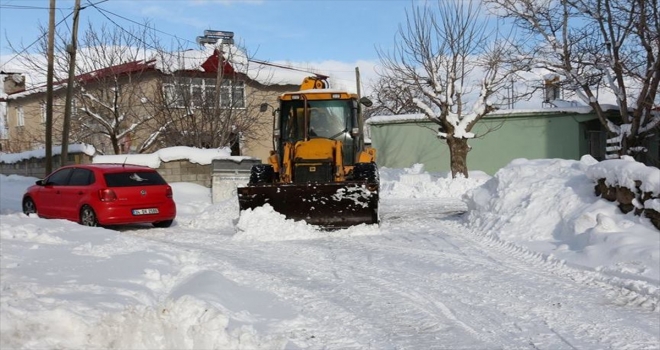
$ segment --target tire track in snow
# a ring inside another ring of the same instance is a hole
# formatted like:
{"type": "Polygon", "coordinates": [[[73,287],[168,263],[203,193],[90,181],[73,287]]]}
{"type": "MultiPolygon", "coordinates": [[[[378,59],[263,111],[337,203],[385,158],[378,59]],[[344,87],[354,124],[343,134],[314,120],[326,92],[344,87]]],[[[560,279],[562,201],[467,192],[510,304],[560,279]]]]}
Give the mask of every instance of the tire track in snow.
{"type": "MultiPolygon", "coordinates": [[[[525,262],[532,264],[535,268],[540,267],[549,271],[553,271],[558,275],[573,279],[578,282],[591,285],[597,285],[608,290],[612,298],[617,304],[639,306],[652,311],[660,312],[660,287],[648,282],[623,278],[584,267],[566,265],[565,261],[557,259],[550,255],[534,252],[522,246],[501,240],[494,235],[475,232],[468,229],[460,223],[460,219],[456,219],[455,210],[461,205],[449,200],[449,214],[442,221],[442,226],[449,230],[459,230],[465,233],[465,237],[470,237],[474,243],[479,242],[506,254],[514,256],[525,262]]],[[[395,206],[397,215],[407,218],[401,221],[415,222],[426,217],[430,213],[438,213],[443,211],[446,199],[423,200],[424,210],[418,211],[413,206],[395,206]],[[410,208],[414,208],[412,212],[410,208]]]]}
{"type": "MultiPolygon", "coordinates": [[[[572,282],[576,282],[587,287],[597,287],[601,290],[596,290],[597,294],[606,295],[617,291],[616,285],[613,289],[612,284],[604,284],[594,280],[589,276],[585,276],[581,270],[576,270],[566,266],[561,262],[551,259],[544,259],[542,255],[515,248],[513,252],[509,250],[498,250],[491,252],[490,246],[481,244],[477,241],[473,241],[474,233],[466,231],[461,225],[455,224],[449,226],[452,231],[451,238],[465,241],[453,246],[458,247],[462,247],[483,246],[478,251],[470,253],[470,256],[478,257],[482,255],[487,261],[494,262],[498,261],[489,256],[492,254],[500,260],[499,264],[502,264],[506,271],[511,271],[514,275],[516,270],[527,271],[526,274],[539,275],[545,270],[553,275],[564,277],[564,280],[556,280],[557,288],[574,287],[574,283],[563,283],[567,281],[572,282]],[[501,259],[512,254],[515,260],[507,259],[501,259]]],[[[625,341],[617,342],[617,336],[608,336],[609,329],[600,327],[602,330],[602,339],[608,339],[624,347],[635,348],[636,343],[634,337],[629,337],[623,336],[622,339],[628,338],[631,342],[627,343],[625,341]]],[[[549,328],[564,344],[559,346],[564,347],[570,344],[563,336],[551,327],[549,328]]],[[[438,221],[438,232],[443,226],[447,226],[444,222],[451,222],[457,220],[443,220],[443,222],[438,221]]],[[[409,218],[412,225],[416,225],[422,217],[413,217],[409,218]]],[[[599,329],[599,325],[595,325],[587,330],[595,334],[594,330],[599,329]]],[[[425,234],[418,234],[412,234],[419,237],[423,240],[428,240],[425,234]]],[[[650,327],[653,331],[657,333],[653,328],[658,328],[657,322],[653,322],[650,327]]],[[[543,310],[550,315],[557,314],[551,310],[543,310]]],[[[637,305],[649,306],[646,298],[647,304],[635,303],[637,305]]],[[[643,341],[638,344],[650,344],[643,341]]],[[[414,230],[404,230],[402,231],[414,232],[414,230]]],[[[444,241],[450,242],[446,239],[440,238],[444,241]]],[[[651,303],[651,310],[655,307],[651,303]]],[[[555,278],[550,277],[550,282],[555,278]]],[[[636,301],[633,297],[632,302],[636,301]]]]}
{"type": "MultiPolygon", "coordinates": [[[[199,259],[216,262],[207,266],[237,282],[271,292],[298,306],[304,321],[287,330],[293,338],[313,348],[470,348],[514,347],[547,348],[597,347],[636,348],[648,344],[649,334],[614,318],[618,315],[611,304],[600,304],[603,295],[617,289],[581,271],[518,247],[470,232],[454,220],[422,217],[402,212],[403,217],[380,226],[383,235],[289,242],[232,242],[206,234],[175,237],[159,236],[160,240],[211,258],[199,259]]],[[[646,313],[633,308],[622,313],[638,318],[646,313]]]]}

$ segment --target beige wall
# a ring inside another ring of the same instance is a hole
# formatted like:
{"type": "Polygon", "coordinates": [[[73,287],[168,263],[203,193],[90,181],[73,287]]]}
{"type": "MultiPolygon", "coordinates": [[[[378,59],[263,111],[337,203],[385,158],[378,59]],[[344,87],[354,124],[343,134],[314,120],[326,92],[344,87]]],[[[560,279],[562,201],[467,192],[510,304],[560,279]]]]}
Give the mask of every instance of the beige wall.
{"type": "MultiPolygon", "coordinates": [[[[188,182],[198,184],[210,188],[212,184],[212,164],[204,165],[193,163],[187,160],[178,160],[167,162],[161,162],[160,167],[156,169],[168,183],[179,182],[188,182]]],[[[45,158],[30,158],[14,163],[8,163],[0,162],[0,174],[7,175],[16,175],[29,176],[39,178],[43,178],[47,176],[45,172],[46,165],[45,158]]],[[[69,163],[80,164],[87,164],[92,163],[93,157],[83,153],[72,153],[68,155],[69,163]]],[[[54,164],[60,164],[60,154],[53,157],[54,164]]]]}
{"type": "Polygon", "coordinates": [[[252,135],[247,137],[242,151],[243,155],[261,159],[265,163],[270,155],[270,151],[273,150],[273,137],[272,133],[273,129],[273,109],[278,109],[278,102],[277,97],[285,92],[297,90],[299,86],[289,85],[282,85],[263,87],[265,86],[254,84],[249,84],[246,88],[246,95],[254,99],[253,106],[251,106],[251,112],[257,117],[259,121],[252,131],[252,135]],[[259,107],[264,102],[273,107],[264,112],[260,112],[259,107]]]}
{"type": "MultiPolygon", "coordinates": [[[[45,123],[42,119],[42,105],[45,109],[45,93],[38,93],[18,99],[11,99],[7,101],[7,115],[8,137],[6,151],[13,152],[20,152],[41,147],[45,144],[45,123]],[[19,125],[19,111],[21,108],[23,112],[23,126],[19,125]]],[[[60,118],[64,108],[62,99],[56,96],[53,101],[54,130],[62,130],[57,126],[61,125],[60,118]]],[[[61,140],[61,132],[57,134],[54,132],[53,140],[61,140]]]]}
{"type": "MultiPolygon", "coordinates": [[[[254,157],[266,161],[272,149],[272,108],[265,112],[259,112],[260,103],[268,102],[273,108],[277,108],[277,98],[281,93],[298,89],[298,85],[264,85],[254,82],[247,82],[246,87],[246,108],[243,112],[247,118],[255,118],[256,122],[245,135],[241,150],[241,155],[254,157]]],[[[2,149],[13,153],[26,151],[45,146],[45,124],[42,120],[42,106],[45,102],[46,95],[44,91],[21,97],[10,97],[7,102],[8,139],[2,149]],[[17,126],[17,107],[23,108],[25,126],[17,126]]],[[[136,116],[147,113],[152,113],[150,109],[160,96],[158,92],[160,80],[157,71],[139,76],[139,84],[131,83],[136,90],[130,94],[131,98],[123,102],[131,107],[131,115],[136,116]],[[146,103],[141,100],[146,97],[146,103]]],[[[53,145],[60,145],[62,137],[62,122],[64,111],[65,89],[55,91],[53,111],[53,145]]],[[[148,122],[131,134],[131,148],[134,150],[146,140],[153,131],[160,127],[153,122],[148,122]]],[[[114,154],[109,138],[97,133],[86,138],[75,140],[93,145],[101,152],[107,154],[114,154]]],[[[72,135],[79,131],[79,119],[73,116],[71,130],[72,135]]],[[[130,117],[125,123],[131,123],[130,117]]],[[[94,86],[87,86],[88,91],[94,86]]],[[[155,150],[148,148],[148,153],[155,150]]]]}
{"type": "MultiPolygon", "coordinates": [[[[39,178],[43,178],[48,175],[45,171],[46,167],[46,162],[45,158],[29,158],[13,163],[8,163],[0,162],[0,174],[9,175],[15,174],[16,175],[29,176],[39,178]]],[[[68,154],[68,163],[83,164],[88,164],[92,162],[92,157],[86,154],[77,152],[68,154]]],[[[59,155],[53,155],[53,164],[60,164],[61,156],[59,155]]]]}

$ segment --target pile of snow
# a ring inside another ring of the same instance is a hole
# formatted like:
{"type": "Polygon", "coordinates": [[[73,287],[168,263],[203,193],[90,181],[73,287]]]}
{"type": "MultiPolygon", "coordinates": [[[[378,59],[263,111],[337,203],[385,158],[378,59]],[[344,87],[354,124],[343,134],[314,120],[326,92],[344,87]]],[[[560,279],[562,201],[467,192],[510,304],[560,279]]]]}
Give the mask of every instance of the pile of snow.
{"type": "MultiPolygon", "coordinates": [[[[499,240],[524,246],[531,250],[566,261],[570,264],[626,276],[632,275],[657,282],[660,278],[660,233],[653,227],[648,218],[636,216],[632,213],[622,214],[614,203],[595,196],[594,189],[595,182],[592,178],[600,177],[626,179],[624,171],[613,171],[621,164],[608,161],[599,163],[590,156],[585,156],[579,161],[555,159],[530,160],[518,159],[501,169],[487,182],[467,193],[465,197],[469,210],[465,217],[465,223],[476,232],[492,236],[499,240]]],[[[651,190],[657,193],[659,179],[648,178],[649,182],[655,188],[651,190]]],[[[627,166],[636,166],[640,163],[628,163],[627,166]]]]}
{"type": "Polygon", "coordinates": [[[251,159],[251,157],[241,156],[231,156],[231,151],[227,148],[202,149],[193,147],[178,146],[174,147],[164,148],[150,154],[132,154],[110,155],[100,155],[94,157],[93,163],[111,163],[141,165],[156,168],[160,167],[161,162],[167,162],[179,160],[187,160],[193,163],[204,165],[211,164],[214,159],[228,159],[239,162],[245,159],[251,159]]]}
{"type": "Polygon", "coordinates": [[[380,168],[380,178],[381,184],[380,193],[382,198],[436,198],[440,197],[455,198],[459,198],[468,190],[484,183],[490,176],[484,172],[480,171],[470,171],[468,178],[460,177],[453,180],[450,172],[438,173],[429,173],[425,171],[423,164],[415,164],[411,168],[399,169],[380,168]]]}
{"type": "Polygon", "coordinates": [[[329,231],[323,230],[302,221],[294,221],[275,211],[270,205],[266,204],[265,206],[252,210],[250,209],[242,213],[236,226],[237,232],[233,239],[244,241],[278,241],[301,240],[322,239],[330,237],[347,237],[356,236],[375,235],[380,233],[377,226],[367,225],[359,225],[340,230],[329,231]]]}

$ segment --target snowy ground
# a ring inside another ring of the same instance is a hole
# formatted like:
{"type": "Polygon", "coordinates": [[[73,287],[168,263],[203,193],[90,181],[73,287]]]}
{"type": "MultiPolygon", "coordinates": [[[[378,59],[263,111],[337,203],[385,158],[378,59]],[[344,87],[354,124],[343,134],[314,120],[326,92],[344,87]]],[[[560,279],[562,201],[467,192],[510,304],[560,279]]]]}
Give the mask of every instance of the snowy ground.
{"type": "Polygon", "coordinates": [[[475,171],[469,179],[450,180],[443,175],[426,173],[419,167],[408,169],[381,169],[381,226],[360,226],[333,232],[320,231],[305,224],[287,221],[267,207],[239,215],[235,200],[212,204],[210,190],[193,184],[173,183],[179,214],[172,228],[164,229],[137,226],[108,229],[83,227],[72,222],[27,217],[20,212],[21,193],[36,179],[0,175],[0,348],[237,349],[652,349],[660,349],[660,233],[644,218],[619,214],[614,205],[593,196],[593,182],[586,176],[591,161],[543,160],[517,160],[492,177],[475,171]]]}

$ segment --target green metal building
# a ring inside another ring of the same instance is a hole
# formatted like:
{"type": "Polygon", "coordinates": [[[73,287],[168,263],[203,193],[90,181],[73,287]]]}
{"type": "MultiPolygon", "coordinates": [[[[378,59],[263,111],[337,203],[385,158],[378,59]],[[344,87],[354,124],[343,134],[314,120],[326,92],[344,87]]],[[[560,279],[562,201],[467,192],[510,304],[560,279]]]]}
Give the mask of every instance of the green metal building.
{"type": "MultiPolygon", "coordinates": [[[[548,158],[577,159],[588,153],[598,160],[604,159],[606,146],[607,135],[596,116],[589,107],[574,107],[562,109],[552,108],[534,110],[513,110],[497,111],[478,122],[472,131],[477,137],[469,141],[471,149],[466,159],[469,171],[480,170],[491,175],[514,159],[521,158],[533,159],[548,158]]],[[[417,163],[423,164],[428,172],[442,172],[450,170],[449,151],[446,142],[438,137],[438,126],[421,115],[381,116],[372,117],[366,122],[372,146],[377,150],[377,162],[380,167],[397,168],[405,168],[417,163]]],[[[650,165],[658,166],[659,138],[657,134],[647,144],[649,151],[642,161],[650,165]]]]}

